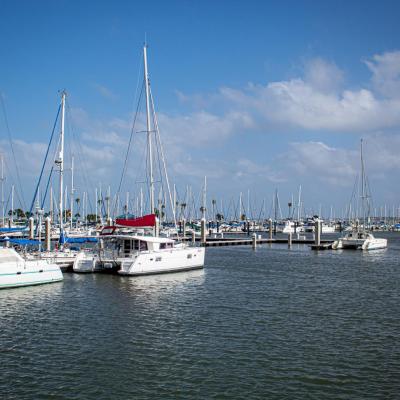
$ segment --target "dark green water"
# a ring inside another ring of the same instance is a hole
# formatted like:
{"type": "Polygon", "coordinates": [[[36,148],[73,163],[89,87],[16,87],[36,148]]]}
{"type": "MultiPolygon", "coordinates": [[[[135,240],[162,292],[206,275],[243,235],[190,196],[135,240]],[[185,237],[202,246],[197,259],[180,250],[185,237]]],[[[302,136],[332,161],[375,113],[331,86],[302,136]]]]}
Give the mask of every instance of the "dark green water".
{"type": "Polygon", "coordinates": [[[389,250],[365,253],[357,251],[314,253],[306,247],[260,246],[255,252],[249,247],[207,248],[205,271],[137,278],[100,275],[65,274],[65,282],[42,286],[0,291],[0,399],[336,399],[399,399],[400,390],[400,234],[389,236],[389,250]]]}

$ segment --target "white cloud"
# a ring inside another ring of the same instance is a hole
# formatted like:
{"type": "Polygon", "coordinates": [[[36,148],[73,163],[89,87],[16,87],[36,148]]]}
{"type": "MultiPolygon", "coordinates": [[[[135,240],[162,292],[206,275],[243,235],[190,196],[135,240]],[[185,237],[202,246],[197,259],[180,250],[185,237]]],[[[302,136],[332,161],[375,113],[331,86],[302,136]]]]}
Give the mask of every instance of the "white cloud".
{"type": "Polygon", "coordinates": [[[115,101],[118,97],[117,95],[113,93],[110,89],[105,86],[98,83],[95,83],[92,85],[97,92],[98,93],[103,97],[110,100],[115,101]]]}
{"type": "Polygon", "coordinates": [[[393,51],[375,55],[369,60],[364,61],[373,74],[372,81],[374,89],[384,97],[395,98],[400,99],[400,51],[393,51]]]}
{"type": "Polygon", "coordinates": [[[330,63],[326,61],[321,58],[316,58],[306,62],[305,66],[304,81],[312,87],[317,90],[321,92],[325,92],[329,93],[334,92],[340,88],[343,83],[344,79],[344,74],[334,63],[330,63]]]}
{"type": "MultiPolygon", "coordinates": [[[[344,73],[336,65],[317,58],[306,62],[304,70],[304,76],[282,81],[271,82],[264,85],[249,83],[244,89],[237,89],[226,87],[221,87],[216,95],[204,94],[202,103],[198,94],[192,97],[194,105],[208,103],[210,108],[218,104],[219,108],[227,110],[226,114],[237,112],[246,115],[252,127],[258,126],[259,130],[266,132],[275,132],[277,128],[288,130],[303,130],[337,132],[369,132],[389,128],[400,127],[400,51],[373,56],[372,60],[365,61],[372,72],[371,80],[359,89],[344,88],[344,73]],[[376,90],[371,90],[371,86],[376,90]]],[[[179,97],[188,103],[190,97],[181,93],[179,97]]]]}

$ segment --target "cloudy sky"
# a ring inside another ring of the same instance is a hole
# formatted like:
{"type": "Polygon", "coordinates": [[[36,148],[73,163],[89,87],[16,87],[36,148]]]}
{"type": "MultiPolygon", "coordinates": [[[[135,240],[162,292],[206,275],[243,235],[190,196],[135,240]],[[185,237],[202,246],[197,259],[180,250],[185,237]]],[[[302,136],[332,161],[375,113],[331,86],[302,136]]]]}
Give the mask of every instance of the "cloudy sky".
{"type": "MultiPolygon", "coordinates": [[[[0,146],[6,160],[6,197],[11,184],[18,186],[18,172],[26,204],[30,203],[59,105],[61,88],[68,92],[67,123],[67,168],[72,152],[75,158],[77,195],[100,185],[117,189],[130,136],[142,75],[142,44],[147,37],[151,85],[170,176],[182,197],[189,184],[197,196],[206,174],[209,199],[223,197],[226,202],[250,190],[252,202],[260,204],[265,197],[268,205],[276,188],[282,203],[286,203],[301,185],[305,205],[318,210],[320,203],[327,210],[332,205],[340,211],[349,200],[359,168],[359,140],[364,137],[366,165],[375,205],[400,206],[400,27],[398,23],[400,4],[395,1],[294,1],[281,2],[253,1],[152,1],[148,2],[100,1],[95,2],[61,1],[3,1],[0,17],[0,37],[2,52],[0,67],[0,88],[2,99],[0,118],[0,146]],[[11,140],[18,167],[14,165],[11,140]]],[[[138,166],[143,160],[143,116],[141,108],[122,191],[136,192],[142,181],[138,166]]]]}

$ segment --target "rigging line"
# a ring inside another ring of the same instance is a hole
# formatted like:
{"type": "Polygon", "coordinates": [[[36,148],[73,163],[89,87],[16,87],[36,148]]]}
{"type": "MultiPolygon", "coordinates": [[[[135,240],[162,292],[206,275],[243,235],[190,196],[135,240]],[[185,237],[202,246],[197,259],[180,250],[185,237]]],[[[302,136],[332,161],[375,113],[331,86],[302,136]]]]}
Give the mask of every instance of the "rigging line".
{"type": "Polygon", "coordinates": [[[144,86],[144,82],[143,82],[138,102],[133,122],[130,134],[130,136],[127,149],[123,167],[121,177],[118,188],[117,192],[119,195],[123,181],[126,171],[129,155],[130,149],[131,147],[134,134],[134,130],[139,112],[140,103],[143,93],[144,86]]]}
{"type": "Polygon", "coordinates": [[[41,209],[43,209],[47,194],[51,179],[53,171],[54,171],[54,165],[53,165],[50,171],[50,172],[47,183],[44,195],[42,200],[41,209]]]}
{"type": "MultiPolygon", "coordinates": [[[[120,192],[124,176],[126,171],[127,165],[127,159],[129,154],[132,137],[134,132],[134,128],[136,121],[137,117],[144,88],[145,83],[144,80],[143,80],[137,105],[135,115],[132,126],[130,136],[128,147],[124,164],[120,182],[119,185],[117,193],[119,194],[120,192]]],[[[138,98],[137,97],[139,87],[140,77],[142,74],[142,62],[143,62],[141,57],[139,57],[139,62],[138,73],[137,77],[136,84],[134,99],[138,98]]]]}
{"type": "MultiPolygon", "coordinates": [[[[95,189],[92,180],[88,177],[87,173],[88,169],[83,156],[83,147],[79,137],[76,133],[72,123],[68,123],[68,127],[69,127],[72,133],[74,147],[76,148],[76,154],[78,158],[78,162],[81,166],[82,177],[86,187],[92,190],[95,189]]],[[[66,106],[68,114],[71,115],[72,113],[71,108],[67,99],[66,100],[66,106]]],[[[93,206],[90,197],[88,197],[89,208],[93,211],[93,206]]],[[[67,122],[73,119],[71,118],[67,118],[67,122]]]]}
{"type": "MultiPolygon", "coordinates": [[[[7,176],[9,174],[11,177],[11,182],[15,182],[16,181],[13,174],[12,173],[12,169],[8,166],[8,162],[6,157],[4,157],[4,165],[7,176]]],[[[25,208],[22,203],[20,195],[18,190],[15,190],[15,192],[16,196],[21,208],[25,208]]]]}
{"type": "Polygon", "coordinates": [[[54,134],[56,128],[57,122],[61,108],[61,103],[58,108],[57,114],[54,123],[53,128],[50,139],[47,149],[44,161],[42,165],[41,171],[40,174],[36,187],[32,201],[29,212],[32,213],[32,211],[37,194],[46,163],[49,152],[54,134]]]}
{"type": "Polygon", "coordinates": [[[160,149],[162,157],[164,170],[170,201],[173,216],[175,227],[177,226],[176,219],[175,210],[172,204],[172,198],[169,181],[166,167],[166,163],[164,155],[163,147],[161,141],[159,130],[158,122],[155,111],[154,102],[151,90],[151,87],[150,89],[150,95],[154,116],[154,120],[156,131],[157,136],[158,138],[160,149]]]}
{"type": "Polygon", "coordinates": [[[0,96],[5,123],[9,141],[12,153],[17,175],[17,181],[21,195],[22,200],[21,205],[26,209],[26,205],[22,189],[21,181],[19,171],[18,165],[16,159],[11,132],[9,125],[6,109],[4,100],[3,93],[0,93],[0,96]]]}

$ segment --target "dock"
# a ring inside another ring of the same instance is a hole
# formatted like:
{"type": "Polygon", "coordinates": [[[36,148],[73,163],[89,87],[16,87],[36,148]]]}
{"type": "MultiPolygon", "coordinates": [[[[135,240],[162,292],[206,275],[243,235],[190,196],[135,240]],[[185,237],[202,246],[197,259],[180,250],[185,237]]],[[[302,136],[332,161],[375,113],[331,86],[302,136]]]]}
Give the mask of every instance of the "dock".
{"type": "MultiPolygon", "coordinates": [[[[206,242],[200,244],[204,247],[234,246],[243,246],[245,245],[252,246],[254,242],[254,239],[250,237],[251,238],[207,238],[206,242]]],[[[269,244],[289,244],[289,239],[285,238],[260,238],[256,239],[256,245],[269,244]]],[[[293,238],[291,241],[292,244],[299,244],[310,245],[314,249],[315,244],[315,240],[311,239],[297,239],[293,238]]],[[[333,241],[331,240],[321,240],[320,246],[326,249],[331,248],[333,241]]],[[[192,238],[188,237],[180,239],[186,241],[192,241],[192,238]]],[[[200,242],[200,238],[196,238],[196,242],[200,242]]]]}

